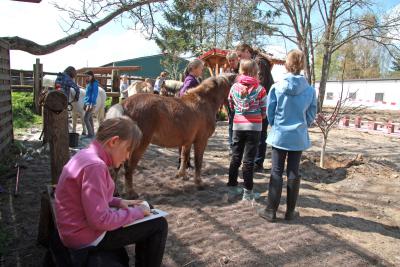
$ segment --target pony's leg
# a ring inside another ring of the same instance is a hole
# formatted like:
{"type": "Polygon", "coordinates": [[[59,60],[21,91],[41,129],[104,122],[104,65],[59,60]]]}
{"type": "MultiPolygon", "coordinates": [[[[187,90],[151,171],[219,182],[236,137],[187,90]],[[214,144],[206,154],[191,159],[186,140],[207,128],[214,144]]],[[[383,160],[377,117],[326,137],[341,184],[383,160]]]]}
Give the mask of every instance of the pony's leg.
{"type": "Polygon", "coordinates": [[[207,138],[203,139],[205,140],[199,140],[194,143],[195,164],[195,183],[198,189],[200,190],[204,189],[204,185],[201,179],[201,172],[203,157],[205,149],[207,145],[207,138]]]}
{"type": "Polygon", "coordinates": [[[78,116],[77,112],[72,111],[72,132],[75,133],[76,133],[77,117],[78,116]]]}
{"type": "Polygon", "coordinates": [[[97,118],[98,122],[98,126],[100,126],[100,124],[104,121],[105,113],[104,107],[100,107],[98,113],[97,118]]]}
{"type": "Polygon", "coordinates": [[[129,159],[127,164],[125,164],[125,182],[126,192],[128,196],[129,199],[137,199],[138,195],[133,188],[133,172],[135,168],[136,168],[139,161],[142,157],[148,146],[150,142],[149,140],[142,140],[142,141],[139,147],[132,152],[130,159],[129,159]]]}
{"type": "Polygon", "coordinates": [[[191,144],[187,145],[182,146],[181,155],[180,154],[181,159],[180,166],[178,173],[176,174],[176,178],[182,177],[184,179],[182,180],[187,180],[186,175],[186,171],[187,163],[189,159],[191,144]]]}

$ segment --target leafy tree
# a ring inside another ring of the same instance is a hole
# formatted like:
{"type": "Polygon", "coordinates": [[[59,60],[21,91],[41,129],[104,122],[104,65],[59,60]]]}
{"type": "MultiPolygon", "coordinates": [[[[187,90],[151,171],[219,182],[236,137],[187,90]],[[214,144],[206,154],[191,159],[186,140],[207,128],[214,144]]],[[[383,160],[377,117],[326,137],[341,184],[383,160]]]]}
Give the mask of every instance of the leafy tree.
{"type": "Polygon", "coordinates": [[[242,41],[252,44],[259,44],[264,40],[263,36],[272,33],[268,23],[274,14],[260,7],[260,1],[254,0],[249,1],[227,0],[216,0],[200,1],[196,2],[192,0],[174,0],[172,5],[164,11],[164,18],[166,23],[159,26],[159,34],[155,38],[157,43],[162,50],[171,54],[176,52],[185,53],[189,52],[196,56],[200,54],[204,51],[214,47],[219,47],[228,49],[233,47],[233,43],[242,41]]]}

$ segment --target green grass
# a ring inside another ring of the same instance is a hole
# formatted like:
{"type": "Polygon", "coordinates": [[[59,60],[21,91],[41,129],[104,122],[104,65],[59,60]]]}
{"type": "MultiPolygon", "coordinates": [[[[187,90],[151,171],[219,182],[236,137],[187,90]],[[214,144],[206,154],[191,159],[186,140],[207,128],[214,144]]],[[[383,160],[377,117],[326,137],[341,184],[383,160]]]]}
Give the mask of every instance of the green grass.
{"type": "Polygon", "coordinates": [[[111,107],[112,99],[111,97],[107,97],[106,100],[105,105],[105,109],[106,111],[111,107]]]}
{"type": "Polygon", "coordinates": [[[13,120],[13,125],[15,129],[22,128],[27,128],[35,124],[42,124],[42,118],[38,115],[34,114],[34,110],[33,95],[32,93],[18,92],[13,92],[12,95],[13,120]]]}

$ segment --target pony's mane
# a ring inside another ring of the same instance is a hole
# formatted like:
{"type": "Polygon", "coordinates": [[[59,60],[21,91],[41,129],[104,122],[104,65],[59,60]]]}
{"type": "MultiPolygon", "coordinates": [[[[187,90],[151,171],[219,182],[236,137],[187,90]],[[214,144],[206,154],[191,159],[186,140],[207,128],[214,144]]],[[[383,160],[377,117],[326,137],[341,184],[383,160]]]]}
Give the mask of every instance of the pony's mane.
{"type": "Polygon", "coordinates": [[[200,83],[198,86],[192,89],[190,89],[189,93],[201,94],[202,93],[208,91],[209,88],[217,86],[217,84],[216,77],[210,77],[200,83]]]}

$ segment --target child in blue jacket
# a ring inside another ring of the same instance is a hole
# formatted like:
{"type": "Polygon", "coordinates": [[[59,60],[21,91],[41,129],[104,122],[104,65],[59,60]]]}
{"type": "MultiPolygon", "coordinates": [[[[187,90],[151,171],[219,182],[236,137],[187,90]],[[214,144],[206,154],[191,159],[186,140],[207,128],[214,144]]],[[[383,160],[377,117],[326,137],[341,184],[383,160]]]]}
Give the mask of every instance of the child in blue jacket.
{"type": "Polygon", "coordinates": [[[89,138],[93,138],[94,136],[94,127],[92,114],[95,108],[96,103],[98,94],[98,81],[96,80],[92,71],[87,71],[85,74],[88,76],[86,90],[85,98],[84,99],[84,109],[85,111],[84,120],[88,133],[87,137],[89,138]]]}
{"type": "Polygon", "coordinates": [[[272,167],[266,208],[258,211],[259,215],[269,221],[274,221],[276,218],[276,214],[280,201],[283,183],[282,177],[286,160],[287,158],[287,207],[285,217],[286,220],[291,220],[299,214],[295,210],[300,184],[299,167],[302,151],[308,149],[311,145],[308,132],[308,128],[313,122],[315,118],[317,109],[315,89],[309,85],[306,79],[300,73],[304,68],[304,54],[298,50],[293,50],[288,53],[285,66],[288,72],[283,80],[274,84],[269,92],[267,100],[267,114],[268,120],[272,128],[267,138],[267,143],[272,146],[272,167]]]}

